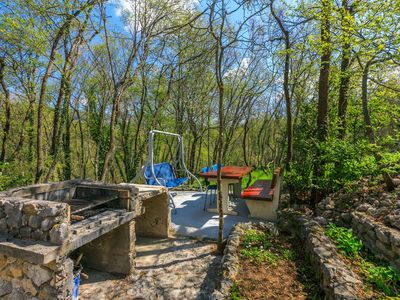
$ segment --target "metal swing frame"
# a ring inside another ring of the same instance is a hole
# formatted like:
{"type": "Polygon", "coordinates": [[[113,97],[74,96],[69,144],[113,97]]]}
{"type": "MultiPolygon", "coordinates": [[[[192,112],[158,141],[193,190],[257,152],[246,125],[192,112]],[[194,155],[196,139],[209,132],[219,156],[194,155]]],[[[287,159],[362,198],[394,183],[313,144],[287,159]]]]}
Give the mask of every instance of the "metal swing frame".
{"type": "MultiPolygon", "coordinates": [[[[172,193],[170,191],[177,187],[181,186],[186,183],[183,183],[177,186],[170,188],[160,182],[160,180],[156,177],[154,167],[154,139],[156,135],[161,135],[172,136],[178,139],[177,159],[180,163],[183,169],[179,171],[184,171],[188,179],[191,177],[198,182],[199,186],[199,191],[202,192],[202,185],[199,179],[188,170],[185,163],[184,156],[184,144],[183,137],[178,134],[164,131],[154,130],[150,130],[148,138],[148,159],[146,163],[142,168],[142,172],[138,175],[142,175],[146,179],[151,179],[146,177],[146,169],[150,166],[151,177],[157,184],[157,185],[166,187],[168,189],[167,193],[170,200],[170,205],[176,214],[176,207],[174,202],[172,193]]],[[[172,169],[175,174],[174,166],[172,169]]],[[[134,181],[136,180],[136,176],[133,180],[134,181]]]]}

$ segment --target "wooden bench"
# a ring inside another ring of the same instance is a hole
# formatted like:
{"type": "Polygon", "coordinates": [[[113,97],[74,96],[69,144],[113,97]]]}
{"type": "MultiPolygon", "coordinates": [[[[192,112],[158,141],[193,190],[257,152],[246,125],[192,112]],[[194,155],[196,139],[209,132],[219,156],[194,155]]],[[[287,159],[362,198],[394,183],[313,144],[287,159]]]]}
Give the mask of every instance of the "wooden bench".
{"type": "Polygon", "coordinates": [[[277,217],[276,213],[279,203],[281,185],[281,181],[282,169],[278,167],[274,172],[272,180],[258,180],[253,184],[244,190],[241,195],[241,198],[245,199],[248,208],[250,212],[250,217],[265,219],[271,221],[275,221],[277,217]]]}

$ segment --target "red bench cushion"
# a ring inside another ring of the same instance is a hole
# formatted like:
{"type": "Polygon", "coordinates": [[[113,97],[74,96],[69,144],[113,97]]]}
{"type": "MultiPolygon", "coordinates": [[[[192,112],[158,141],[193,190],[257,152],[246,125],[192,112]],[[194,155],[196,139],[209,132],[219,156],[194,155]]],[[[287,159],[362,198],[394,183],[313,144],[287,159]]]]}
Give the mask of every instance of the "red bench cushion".
{"type": "Polygon", "coordinates": [[[254,184],[244,190],[241,195],[241,198],[249,199],[262,200],[272,200],[273,196],[274,189],[272,188],[271,190],[271,180],[257,180],[254,184]]]}

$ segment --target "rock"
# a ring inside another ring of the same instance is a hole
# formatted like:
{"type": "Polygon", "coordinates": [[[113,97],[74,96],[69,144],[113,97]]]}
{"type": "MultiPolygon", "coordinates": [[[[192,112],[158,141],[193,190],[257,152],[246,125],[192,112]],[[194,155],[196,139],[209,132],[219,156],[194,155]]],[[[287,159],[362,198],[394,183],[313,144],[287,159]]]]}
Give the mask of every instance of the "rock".
{"type": "Polygon", "coordinates": [[[6,219],[2,218],[4,219],[0,219],[0,234],[7,234],[8,232],[7,222],[6,219]]]}
{"type": "Polygon", "coordinates": [[[28,225],[33,228],[36,229],[40,227],[41,225],[41,221],[42,221],[40,217],[36,215],[33,215],[29,216],[29,218],[28,225]]]}
{"type": "Polygon", "coordinates": [[[372,207],[370,204],[367,203],[363,203],[359,205],[356,209],[357,211],[361,212],[365,212],[372,207]]]}
{"type": "Polygon", "coordinates": [[[20,230],[20,233],[21,237],[25,239],[29,239],[31,234],[32,229],[30,227],[24,226],[26,227],[22,227],[20,230]]]}
{"type": "Polygon", "coordinates": [[[57,291],[56,289],[51,287],[47,285],[46,285],[39,291],[38,298],[40,300],[57,299],[57,291]]]}
{"type": "Polygon", "coordinates": [[[335,203],[332,199],[328,199],[330,200],[326,203],[325,208],[327,210],[333,210],[335,207],[335,203]]]}
{"type": "Polygon", "coordinates": [[[21,210],[22,208],[22,204],[18,203],[14,203],[16,202],[13,203],[9,201],[6,201],[4,204],[4,210],[6,214],[7,215],[8,215],[14,211],[14,209],[21,210]],[[15,209],[14,205],[15,204],[15,206],[17,206],[15,209]],[[17,205],[20,204],[20,207],[17,205]]]}
{"type": "Polygon", "coordinates": [[[32,233],[31,235],[32,239],[37,240],[46,241],[47,239],[47,232],[44,232],[39,229],[38,229],[33,232],[32,233]]]}
{"type": "Polygon", "coordinates": [[[41,223],[41,230],[44,231],[48,231],[52,228],[54,224],[54,220],[50,218],[48,218],[44,219],[41,223]]]}
{"type": "Polygon", "coordinates": [[[11,265],[8,269],[13,277],[16,278],[17,278],[21,277],[23,273],[21,267],[17,265],[13,264],[15,265],[11,265]]]}
{"type": "Polygon", "coordinates": [[[0,255],[0,271],[7,265],[7,261],[8,261],[6,256],[4,255],[0,255]]]}
{"type": "Polygon", "coordinates": [[[50,242],[54,244],[60,245],[62,244],[68,239],[69,235],[69,227],[66,223],[62,223],[54,226],[53,227],[50,231],[50,242]]]}
{"type": "Polygon", "coordinates": [[[387,207],[381,207],[377,209],[376,210],[374,213],[375,218],[376,217],[385,216],[389,214],[390,213],[390,209],[387,207]]]}
{"type": "Polygon", "coordinates": [[[388,199],[386,199],[380,202],[380,207],[390,207],[392,206],[392,202],[388,199]]]}
{"type": "Polygon", "coordinates": [[[13,288],[12,292],[7,297],[8,300],[31,300],[35,299],[31,297],[26,294],[22,288],[18,287],[19,288],[13,288]]]}
{"type": "Polygon", "coordinates": [[[382,253],[387,259],[392,259],[396,257],[396,254],[392,251],[383,243],[378,240],[377,240],[375,244],[376,246],[382,253]]]}
{"type": "Polygon", "coordinates": [[[32,296],[36,296],[38,292],[37,290],[32,283],[33,282],[29,279],[23,279],[21,285],[24,291],[31,294],[32,296]]]}
{"type": "Polygon", "coordinates": [[[19,229],[18,227],[14,227],[9,230],[9,234],[11,237],[15,237],[19,235],[19,229]]]}
{"type": "Polygon", "coordinates": [[[54,205],[50,206],[49,206],[40,211],[38,215],[44,218],[57,216],[59,213],[59,208],[56,206],[52,206],[54,205]]]}
{"type": "Polygon", "coordinates": [[[359,298],[355,296],[356,294],[356,292],[352,290],[349,290],[348,288],[341,285],[338,285],[334,287],[333,298],[331,299],[344,300],[356,300],[359,298]]]}
{"type": "MultiPolygon", "coordinates": [[[[12,228],[14,227],[15,228],[20,226],[21,224],[22,213],[21,210],[18,209],[18,205],[15,209],[9,209],[7,213],[7,225],[12,228]]],[[[21,206],[22,208],[22,205],[21,206]]]]}
{"type": "Polygon", "coordinates": [[[385,244],[389,243],[389,239],[388,236],[384,230],[380,227],[376,227],[375,230],[376,235],[379,241],[380,240],[382,243],[386,243],[385,244]]]}
{"type": "Polygon", "coordinates": [[[36,203],[25,203],[22,210],[23,210],[24,213],[30,215],[36,215],[38,211],[38,207],[36,203]]]}
{"type": "Polygon", "coordinates": [[[396,210],[389,214],[385,217],[385,222],[389,224],[391,226],[395,228],[400,230],[400,210],[396,210]]]}
{"type": "Polygon", "coordinates": [[[2,218],[6,217],[6,214],[4,210],[4,207],[0,206],[0,218],[2,218]]]}
{"type": "Polygon", "coordinates": [[[342,213],[341,216],[342,221],[346,224],[350,224],[351,222],[351,220],[352,218],[350,213],[342,213]]]}
{"type": "Polygon", "coordinates": [[[28,225],[29,215],[25,215],[23,214],[21,219],[21,223],[23,227],[24,226],[28,225]]]}
{"type": "Polygon", "coordinates": [[[52,272],[49,270],[42,267],[38,265],[29,265],[27,269],[27,274],[29,278],[31,278],[34,284],[39,287],[44,283],[50,281],[50,280],[53,276],[52,272]]]}
{"type": "Polygon", "coordinates": [[[5,296],[6,295],[10,294],[12,291],[12,287],[11,283],[0,278],[0,296],[1,298],[5,296]]]}
{"type": "Polygon", "coordinates": [[[313,219],[320,224],[322,226],[323,226],[327,225],[327,221],[324,217],[320,216],[316,217],[313,219]]]}

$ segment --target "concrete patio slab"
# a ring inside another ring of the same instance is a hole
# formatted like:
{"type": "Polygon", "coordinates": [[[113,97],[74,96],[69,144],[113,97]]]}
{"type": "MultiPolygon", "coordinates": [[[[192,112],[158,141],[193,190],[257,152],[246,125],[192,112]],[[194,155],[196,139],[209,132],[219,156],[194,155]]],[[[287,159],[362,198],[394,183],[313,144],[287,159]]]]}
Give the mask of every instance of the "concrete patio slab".
{"type": "MultiPolygon", "coordinates": [[[[179,191],[174,198],[177,214],[171,213],[172,221],[172,227],[175,231],[177,235],[194,237],[207,238],[217,240],[218,234],[218,214],[208,212],[203,210],[205,195],[206,193],[179,191]]],[[[224,216],[224,237],[227,237],[231,229],[236,223],[249,221],[248,210],[243,199],[238,199],[231,203],[233,209],[238,212],[238,216],[234,216],[228,215],[224,216]]],[[[211,207],[216,206],[214,200],[211,207]]]]}

